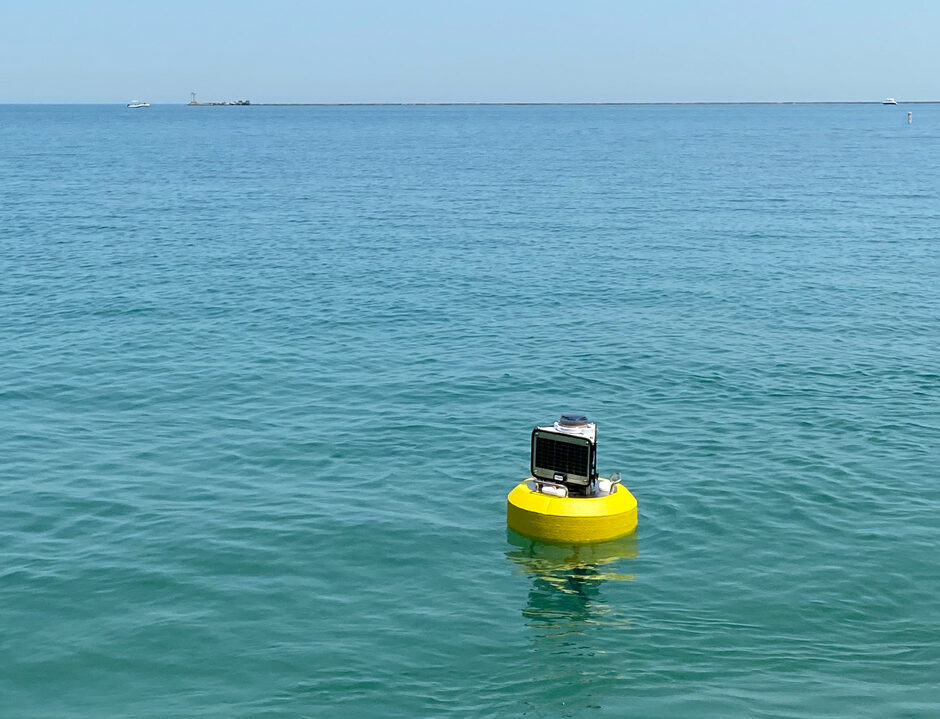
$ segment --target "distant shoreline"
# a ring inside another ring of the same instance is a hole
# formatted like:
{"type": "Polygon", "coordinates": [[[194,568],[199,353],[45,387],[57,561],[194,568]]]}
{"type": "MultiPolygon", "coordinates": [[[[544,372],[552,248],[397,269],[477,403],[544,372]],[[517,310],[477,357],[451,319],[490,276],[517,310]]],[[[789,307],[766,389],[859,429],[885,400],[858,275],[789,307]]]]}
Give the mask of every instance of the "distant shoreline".
{"type": "MultiPolygon", "coordinates": [[[[768,106],[813,105],[829,106],[842,105],[884,105],[882,101],[850,101],[694,101],[628,102],[307,102],[303,103],[287,102],[198,102],[194,103],[156,102],[150,104],[167,106],[214,107],[416,107],[449,107],[552,106],[584,106],[588,107],[619,106],[649,107],[662,106],[768,106]]],[[[115,101],[107,102],[0,102],[0,106],[33,105],[102,105],[106,106],[125,103],[115,101]]],[[[940,104],[939,100],[919,100],[899,101],[898,106],[940,104]]]]}
{"type": "MultiPolygon", "coordinates": [[[[423,106],[492,107],[505,106],[748,106],[753,105],[766,106],[789,105],[883,105],[882,101],[744,101],[738,102],[704,101],[702,102],[325,102],[303,103],[259,103],[189,102],[185,106],[202,107],[390,107],[423,106]]],[[[940,100],[899,101],[898,105],[940,104],[940,100]]]]}

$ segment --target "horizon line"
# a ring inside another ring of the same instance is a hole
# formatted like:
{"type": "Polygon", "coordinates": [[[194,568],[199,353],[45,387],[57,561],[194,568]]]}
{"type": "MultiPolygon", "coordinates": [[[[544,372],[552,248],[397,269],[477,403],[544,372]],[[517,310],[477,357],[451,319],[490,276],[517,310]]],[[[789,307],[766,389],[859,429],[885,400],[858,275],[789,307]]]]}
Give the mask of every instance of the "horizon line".
{"type": "MultiPolygon", "coordinates": [[[[341,102],[261,102],[238,105],[233,102],[220,101],[200,102],[156,102],[150,104],[176,106],[221,107],[352,107],[443,106],[641,106],[699,106],[704,105],[717,106],[764,105],[883,105],[884,101],[860,100],[798,100],[756,101],[746,100],[744,101],[613,101],[609,102],[589,101],[457,101],[448,102],[416,101],[381,102],[369,101],[341,102]]],[[[43,101],[41,102],[0,102],[0,105],[126,105],[123,101],[97,102],[67,102],[43,101]]],[[[927,104],[940,104],[940,100],[907,100],[897,102],[898,105],[927,104]]]]}

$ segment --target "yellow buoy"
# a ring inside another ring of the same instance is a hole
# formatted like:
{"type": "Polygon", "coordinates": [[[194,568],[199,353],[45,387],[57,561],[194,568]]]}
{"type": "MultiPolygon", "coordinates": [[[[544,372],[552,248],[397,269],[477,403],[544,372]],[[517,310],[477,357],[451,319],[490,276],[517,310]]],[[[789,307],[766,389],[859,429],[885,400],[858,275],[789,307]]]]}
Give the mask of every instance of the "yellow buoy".
{"type": "Polygon", "coordinates": [[[518,484],[508,495],[507,522],[511,529],[525,536],[561,543],[591,543],[612,540],[633,533],[637,524],[637,500],[620,482],[619,472],[610,478],[601,478],[596,471],[597,426],[581,413],[565,413],[552,425],[535,427],[531,436],[530,477],[518,484]]]}
{"type": "Polygon", "coordinates": [[[637,528],[637,501],[633,494],[622,485],[614,484],[606,496],[558,496],[540,491],[540,483],[530,477],[517,485],[509,494],[507,500],[507,522],[509,527],[520,534],[549,541],[575,544],[607,541],[628,535],[637,528]]]}

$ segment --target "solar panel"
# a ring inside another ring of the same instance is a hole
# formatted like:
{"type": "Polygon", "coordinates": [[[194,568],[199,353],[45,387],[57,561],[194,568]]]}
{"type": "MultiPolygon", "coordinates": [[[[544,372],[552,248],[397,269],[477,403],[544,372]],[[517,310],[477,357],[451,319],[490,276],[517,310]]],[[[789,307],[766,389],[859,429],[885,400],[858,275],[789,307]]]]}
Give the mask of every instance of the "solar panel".
{"type": "Polygon", "coordinates": [[[538,466],[557,472],[585,475],[589,452],[587,445],[576,445],[566,442],[562,442],[541,435],[537,440],[536,454],[538,466]]]}
{"type": "Polygon", "coordinates": [[[587,484],[592,476],[593,465],[592,454],[593,445],[588,439],[555,433],[538,429],[533,432],[532,469],[534,476],[544,479],[555,479],[556,474],[564,475],[562,481],[578,484],[587,484]]]}

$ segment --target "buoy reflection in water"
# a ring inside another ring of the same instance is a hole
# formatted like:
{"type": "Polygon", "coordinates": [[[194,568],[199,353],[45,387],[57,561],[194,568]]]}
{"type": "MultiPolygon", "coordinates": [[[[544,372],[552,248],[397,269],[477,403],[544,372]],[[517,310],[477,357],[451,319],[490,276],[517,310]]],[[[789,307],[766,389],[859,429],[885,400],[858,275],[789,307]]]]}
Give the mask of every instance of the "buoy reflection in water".
{"type": "Polygon", "coordinates": [[[506,555],[521,572],[530,576],[533,582],[523,614],[533,626],[537,626],[548,634],[565,635],[584,631],[593,626],[609,626],[630,627],[623,608],[610,606],[604,599],[602,585],[606,582],[632,580],[634,575],[622,572],[621,561],[635,558],[639,552],[635,535],[604,543],[571,545],[551,544],[528,538],[509,530],[506,537],[513,547],[506,555]]]}

